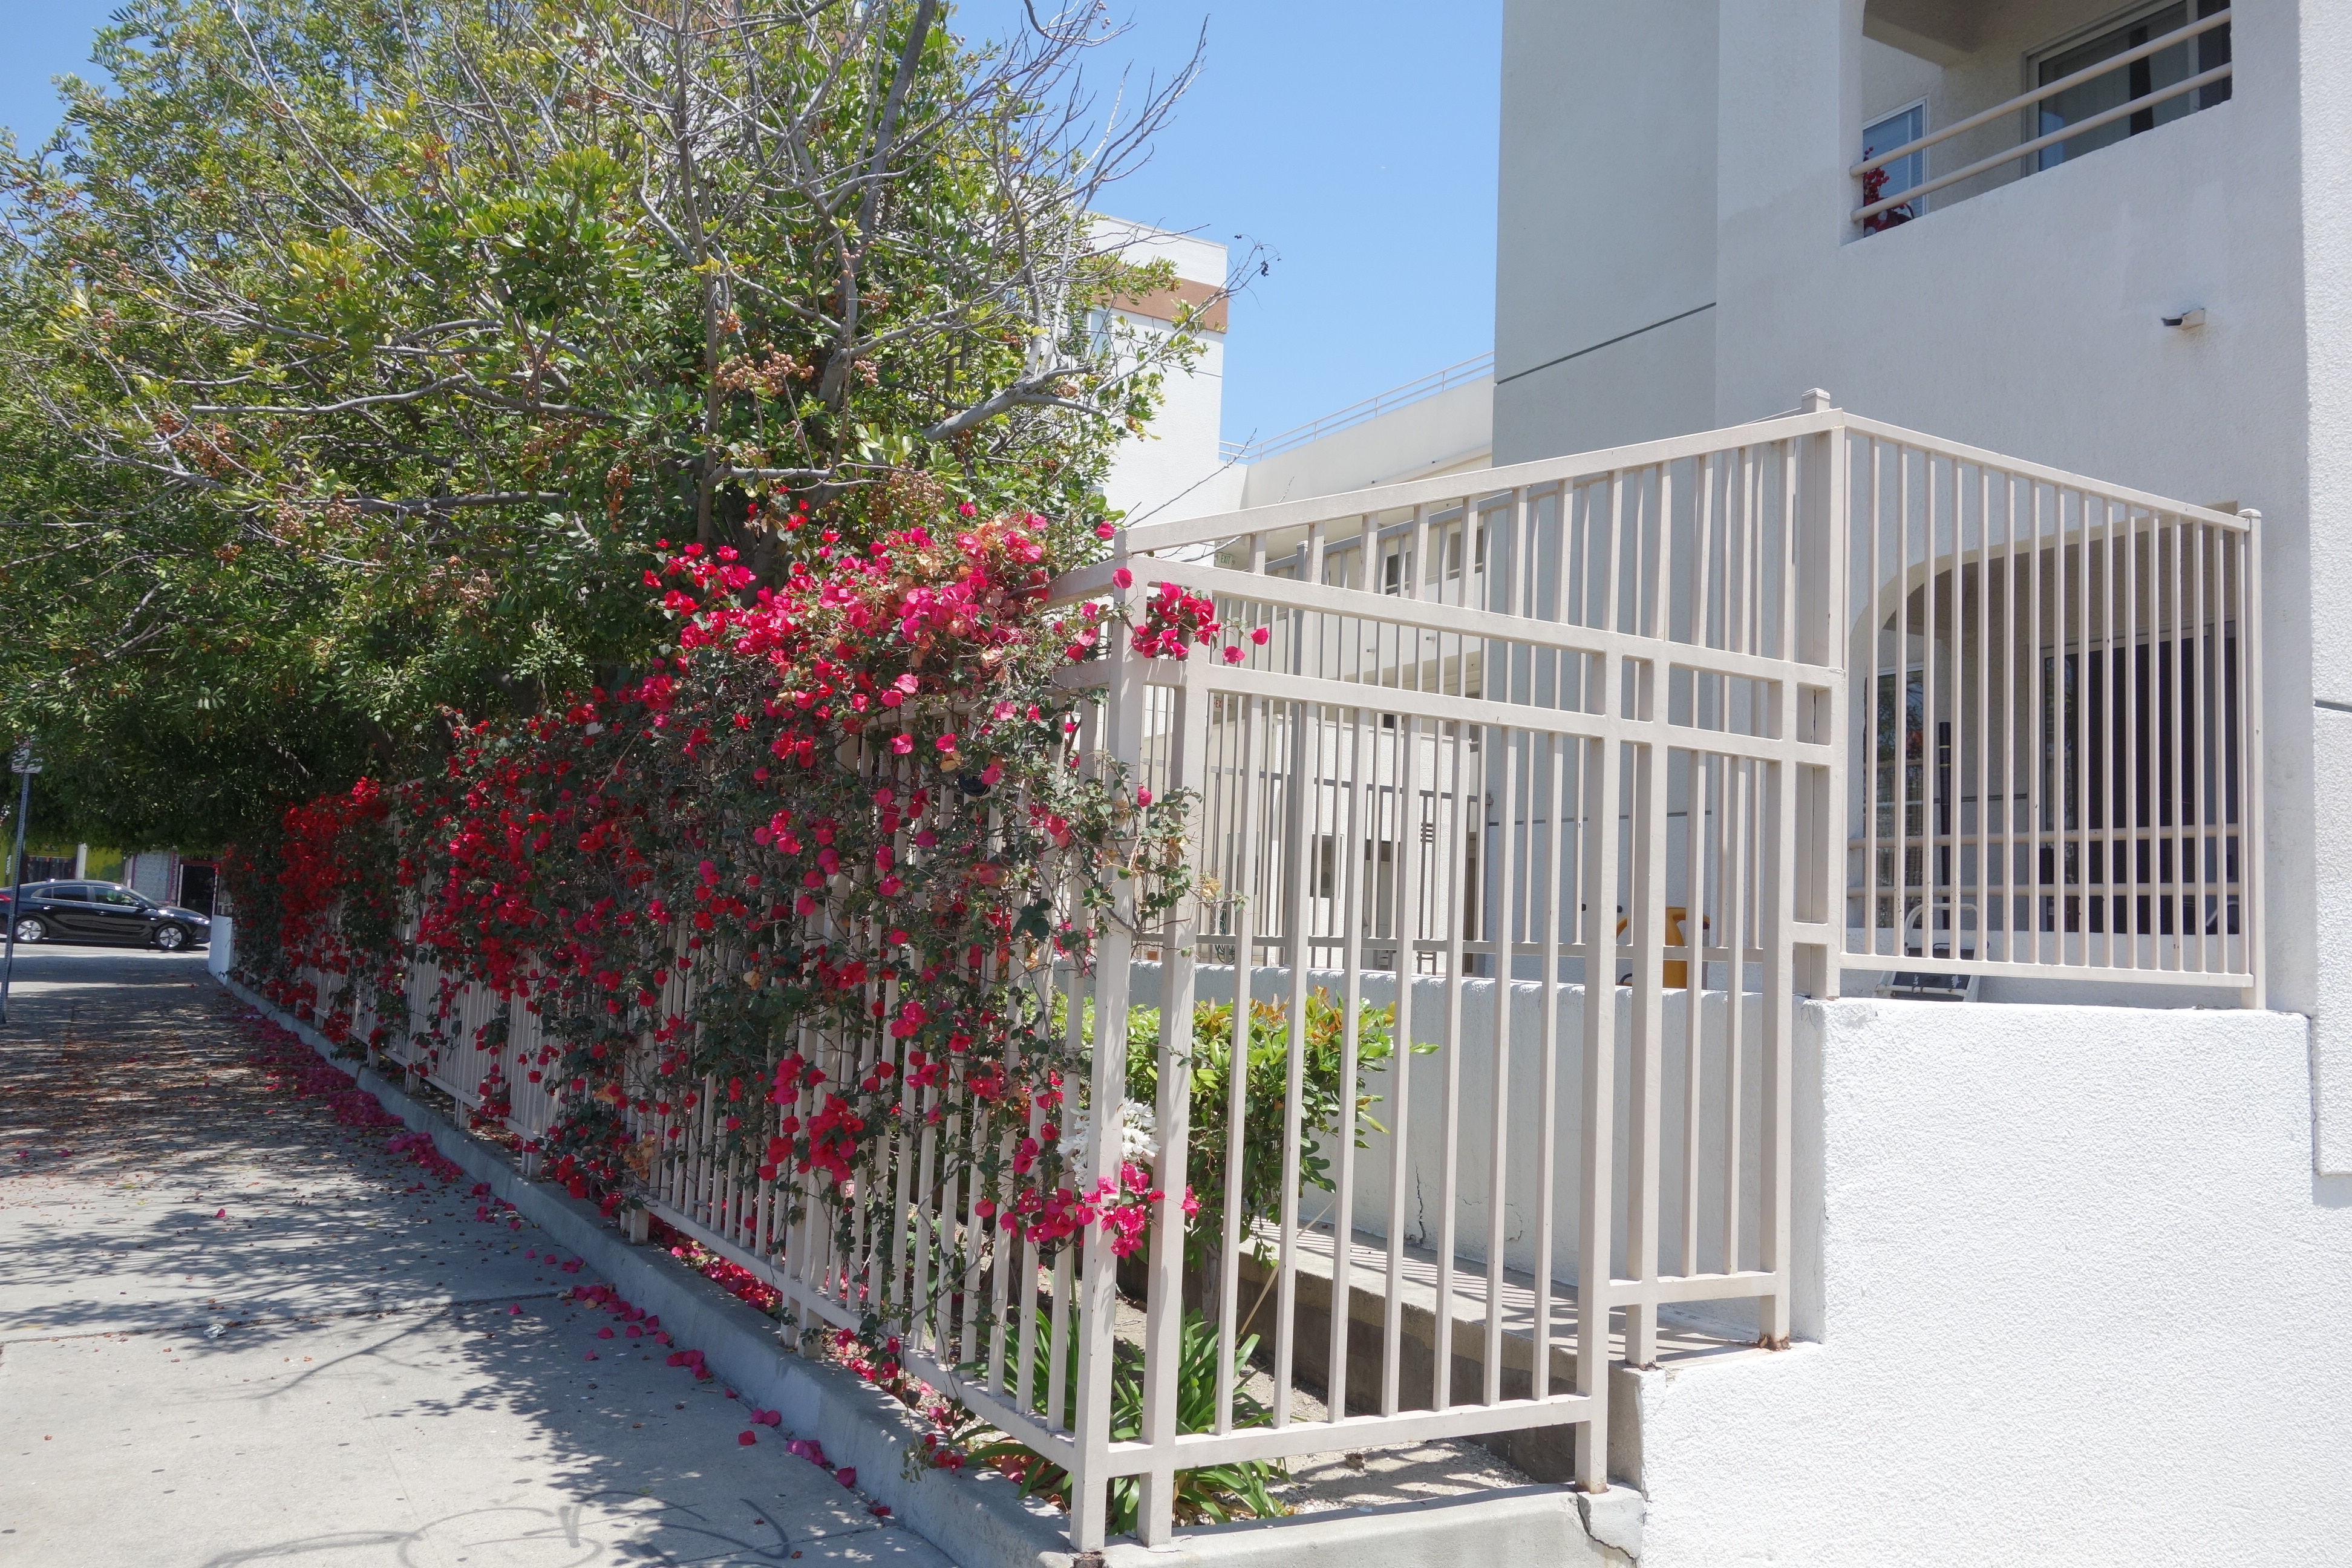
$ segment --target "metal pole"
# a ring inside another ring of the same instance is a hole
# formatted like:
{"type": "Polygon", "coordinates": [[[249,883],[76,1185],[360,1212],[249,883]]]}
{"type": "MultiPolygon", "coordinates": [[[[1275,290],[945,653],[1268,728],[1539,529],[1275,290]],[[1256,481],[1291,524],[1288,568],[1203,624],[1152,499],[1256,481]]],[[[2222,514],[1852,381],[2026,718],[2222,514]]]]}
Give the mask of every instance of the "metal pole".
{"type": "Polygon", "coordinates": [[[12,769],[21,776],[20,799],[16,819],[5,963],[0,962],[0,1026],[6,1025],[9,988],[13,979],[13,965],[23,883],[23,862],[29,807],[30,779],[42,765],[31,756],[29,746],[19,750],[12,763],[12,769]]]}

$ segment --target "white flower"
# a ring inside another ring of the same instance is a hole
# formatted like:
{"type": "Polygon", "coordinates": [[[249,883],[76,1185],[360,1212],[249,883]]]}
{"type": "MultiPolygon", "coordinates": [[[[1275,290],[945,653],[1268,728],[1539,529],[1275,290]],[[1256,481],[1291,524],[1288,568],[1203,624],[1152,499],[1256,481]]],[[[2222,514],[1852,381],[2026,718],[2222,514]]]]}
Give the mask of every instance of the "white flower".
{"type": "MultiPolygon", "coordinates": [[[[1127,1100],[1123,1106],[1120,1132],[1120,1159],[1122,1163],[1147,1163],[1158,1156],[1160,1149],[1153,1113],[1149,1106],[1138,1100],[1127,1100]]],[[[1090,1112],[1081,1110],[1071,1114],[1058,1144],[1066,1159],[1076,1168],[1085,1169],[1088,1159],[1091,1137],[1090,1112]]]]}

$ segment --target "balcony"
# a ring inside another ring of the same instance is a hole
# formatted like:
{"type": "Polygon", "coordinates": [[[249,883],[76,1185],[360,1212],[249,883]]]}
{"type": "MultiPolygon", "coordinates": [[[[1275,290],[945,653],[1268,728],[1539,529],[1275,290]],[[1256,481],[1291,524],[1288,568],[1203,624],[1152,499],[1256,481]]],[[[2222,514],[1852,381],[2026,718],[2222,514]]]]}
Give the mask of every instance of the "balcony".
{"type": "Polygon", "coordinates": [[[2064,31],[2067,7],[2028,8],[2032,33],[1989,37],[1985,7],[1917,0],[1890,5],[1882,0],[1866,12],[1865,34],[1890,47],[1864,56],[1865,117],[1851,221],[1863,234],[1880,233],[1996,186],[2084,156],[2230,100],[2234,87],[2230,7],[2221,0],[2176,0],[2117,16],[2108,11],[2064,31]],[[2011,63],[2021,54],[2032,86],[2024,93],[2009,92],[2011,63]]]}

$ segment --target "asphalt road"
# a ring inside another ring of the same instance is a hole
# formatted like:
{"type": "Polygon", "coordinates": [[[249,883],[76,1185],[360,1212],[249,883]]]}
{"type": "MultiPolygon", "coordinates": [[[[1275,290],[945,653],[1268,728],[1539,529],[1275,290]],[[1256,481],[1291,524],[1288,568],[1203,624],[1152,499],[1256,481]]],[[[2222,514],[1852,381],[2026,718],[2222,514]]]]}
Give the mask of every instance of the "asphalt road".
{"type": "Polygon", "coordinates": [[[23,1568],[299,1563],[329,1568],[576,1568],[609,1564],[878,1564],[946,1568],[950,1559],[785,1447],[720,1387],[665,1365],[664,1347],[616,1333],[610,1315],[562,1296],[592,1275],[562,1273],[538,1230],[386,1149],[387,1129],[341,1126],[320,1100],[297,1098],[255,1046],[244,1010],[205,974],[203,957],[94,948],[19,949],[9,1024],[0,1030],[0,1564],[23,1568]]]}

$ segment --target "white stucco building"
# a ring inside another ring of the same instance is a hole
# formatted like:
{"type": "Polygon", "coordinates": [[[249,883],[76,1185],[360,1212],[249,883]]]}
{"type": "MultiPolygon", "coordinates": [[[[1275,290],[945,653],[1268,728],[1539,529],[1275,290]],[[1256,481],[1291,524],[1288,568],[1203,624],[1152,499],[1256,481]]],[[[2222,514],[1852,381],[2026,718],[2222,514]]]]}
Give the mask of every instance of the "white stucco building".
{"type": "MultiPolygon", "coordinates": [[[[1163,405],[1147,431],[1119,447],[1105,485],[1105,500],[1134,526],[1484,468],[1492,458],[1493,384],[1489,354],[1444,368],[1277,434],[1243,444],[1220,440],[1227,312],[1221,301],[1197,318],[1202,354],[1190,372],[1170,372],[1162,383],[1163,405]]],[[[1124,302],[1119,314],[1138,334],[1165,333],[1181,309],[1198,306],[1225,282],[1227,258],[1223,246],[1192,237],[1105,219],[1105,228],[1127,236],[1124,253],[1136,261],[1168,259],[1180,279],[1177,291],[1124,302]]]]}
{"type": "Polygon", "coordinates": [[[1147,431],[1119,445],[1103,490],[1108,503],[1139,521],[1150,515],[1185,515],[1218,483],[1220,425],[1228,310],[1222,295],[1227,282],[1227,253],[1223,245],[1192,236],[1104,216],[1097,220],[1097,236],[1134,265],[1168,262],[1176,273],[1175,288],[1118,301],[1118,328],[1142,342],[1164,342],[1180,320],[1189,320],[1200,347],[1190,370],[1169,370],[1162,377],[1160,408],[1147,431]]]}
{"type": "MultiPolygon", "coordinates": [[[[2334,933],[2352,920],[2352,7],[2263,0],[2116,5],[2114,0],[1507,0],[1503,54],[1494,459],[1499,465],[1732,425],[1789,409],[1811,386],[1861,415],[2261,519],[2267,1016],[2136,1012],[2125,1022],[2071,1008],[1830,1005],[1822,1016],[1820,1341],[1783,1360],[1648,1377],[1643,1397],[1653,1557],[1676,1563],[2344,1561],[2352,1551],[2351,1450],[2336,1405],[2352,1384],[2352,971],[2334,933]],[[2240,1269],[2256,1318],[2290,1298],[2317,1316],[2252,1358],[2215,1298],[2240,1269]],[[1876,178],[1855,165],[1926,139],[1876,178]]],[[[2141,1009],[2231,1005],[2231,997],[2119,985],[2074,998],[2141,1009]]]]}

